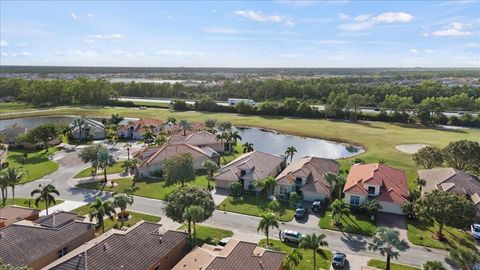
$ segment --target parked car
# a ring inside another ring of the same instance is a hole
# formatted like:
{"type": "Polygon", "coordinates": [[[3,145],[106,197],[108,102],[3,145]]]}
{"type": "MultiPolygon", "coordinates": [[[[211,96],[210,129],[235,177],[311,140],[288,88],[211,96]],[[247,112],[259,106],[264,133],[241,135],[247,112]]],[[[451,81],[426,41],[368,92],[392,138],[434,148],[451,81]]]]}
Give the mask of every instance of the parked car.
{"type": "Polygon", "coordinates": [[[313,201],[311,210],[313,211],[311,212],[320,212],[322,207],[322,201],[318,200],[314,200],[316,201],[313,201]]]}
{"type": "Polygon", "coordinates": [[[219,246],[223,246],[223,247],[227,245],[227,243],[233,238],[229,237],[226,237],[228,238],[224,238],[220,240],[218,244],[219,246]]]}
{"type": "Polygon", "coordinates": [[[296,219],[302,219],[306,217],[308,213],[308,212],[307,208],[306,208],[302,206],[303,207],[300,207],[295,210],[295,214],[294,215],[296,219]]]}
{"type": "Polygon", "coordinates": [[[473,224],[471,227],[472,235],[475,240],[479,240],[480,242],[480,224],[473,224]]]}
{"type": "Polygon", "coordinates": [[[300,232],[292,230],[284,230],[281,235],[283,241],[286,242],[294,242],[298,243],[301,241],[302,235],[300,232]]]}
{"type": "Polygon", "coordinates": [[[333,257],[332,263],[332,267],[335,269],[343,269],[345,265],[346,259],[346,254],[338,252],[334,252],[333,257]]]}

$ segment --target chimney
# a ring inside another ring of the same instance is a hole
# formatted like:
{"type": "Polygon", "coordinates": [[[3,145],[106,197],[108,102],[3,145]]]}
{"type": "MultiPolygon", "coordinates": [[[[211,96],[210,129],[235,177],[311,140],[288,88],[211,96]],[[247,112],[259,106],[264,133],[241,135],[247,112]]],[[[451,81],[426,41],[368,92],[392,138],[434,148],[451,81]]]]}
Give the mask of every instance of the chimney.
{"type": "Polygon", "coordinates": [[[162,237],[159,237],[159,244],[163,243],[162,242],[162,237]]]}
{"type": "Polygon", "coordinates": [[[105,243],[103,243],[103,251],[106,251],[107,249],[107,244],[105,243]]]}
{"type": "Polygon", "coordinates": [[[52,227],[55,227],[55,212],[53,212],[52,217],[52,227]]]}

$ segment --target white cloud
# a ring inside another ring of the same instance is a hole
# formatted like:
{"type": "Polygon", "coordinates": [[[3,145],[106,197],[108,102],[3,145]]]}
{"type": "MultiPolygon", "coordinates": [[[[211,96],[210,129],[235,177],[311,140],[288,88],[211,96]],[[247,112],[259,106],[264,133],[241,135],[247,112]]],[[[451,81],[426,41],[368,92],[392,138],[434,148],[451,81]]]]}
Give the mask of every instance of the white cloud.
{"type": "Polygon", "coordinates": [[[367,20],[371,18],[372,16],[369,14],[362,14],[364,15],[359,15],[354,18],[353,20],[355,21],[362,22],[367,20]]]}
{"type": "Polygon", "coordinates": [[[10,46],[9,45],[9,43],[4,40],[0,40],[0,47],[2,48],[10,46]]]}
{"type": "Polygon", "coordinates": [[[215,13],[218,11],[216,9],[212,9],[212,12],[215,13]]]}
{"type": "Polygon", "coordinates": [[[226,34],[235,34],[240,32],[238,30],[234,28],[218,27],[208,27],[203,29],[203,32],[209,33],[226,34]]]}
{"type": "Polygon", "coordinates": [[[238,16],[240,16],[254,21],[261,22],[266,22],[283,23],[287,26],[292,26],[296,24],[294,22],[283,17],[278,15],[267,15],[260,11],[246,10],[238,10],[234,13],[238,16]]]}
{"type": "Polygon", "coordinates": [[[78,19],[78,15],[74,12],[72,12],[70,13],[71,17],[75,20],[78,19]]]}
{"type": "Polygon", "coordinates": [[[346,20],[350,19],[350,16],[346,14],[342,13],[339,13],[337,14],[339,19],[342,20],[346,20]]]}
{"type": "Polygon", "coordinates": [[[8,53],[4,52],[1,52],[1,56],[7,57],[8,55],[9,57],[8,53]]]}
{"type": "Polygon", "coordinates": [[[126,37],[126,36],[122,34],[111,34],[107,35],[95,34],[91,34],[93,35],[89,35],[85,36],[83,40],[88,43],[95,43],[96,41],[103,40],[107,40],[112,41],[119,42],[127,38],[126,37]]]}
{"type": "Polygon", "coordinates": [[[288,19],[285,23],[285,26],[291,27],[295,25],[295,23],[293,21],[289,20],[288,19]]]}
{"type": "Polygon", "coordinates": [[[1,55],[5,57],[28,57],[32,56],[32,53],[31,53],[27,51],[22,51],[24,52],[14,53],[2,52],[1,55]]]}
{"type": "MultiPolygon", "coordinates": [[[[442,37],[457,36],[469,36],[473,35],[473,32],[467,31],[465,31],[465,25],[461,23],[457,22],[453,22],[446,26],[445,25],[443,30],[438,30],[431,33],[431,35],[436,36],[442,37]]],[[[428,36],[428,32],[426,35],[423,36],[428,36]]]]}
{"type": "Polygon", "coordinates": [[[161,56],[174,56],[179,57],[198,56],[204,56],[205,54],[201,52],[197,51],[189,51],[171,50],[161,50],[153,53],[154,55],[161,56]]]}
{"type": "Polygon", "coordinates": [[[414,17],[410,14],[402,12],[388,12],[380,14],[376,17],[372,18],[376,21],[388,23],[400,22],[404,23],[406,22],[410,22],[414,17]]]}
{"type": "Polygon", "coordinates": [[[86,16],[90,18],[94,18],[94,14],[90,13],[87,13],[86,16]]]}
{"type": "Polygon", "coordinates": [[[435,53],[435,51],[431,49],[426,49],[422,50],[416,49],[412,48],[414,49],[409,49],[409,52],[413,54],[420,54],[422,53],[427,54],[431,54],[435,53]]]}
{"type": "Polygon", "coordinates": [[[425,49],[424,52],[428,54],[432,54],[436,51],[429,49],[425,49]]]}
{"type": "Polygon", "coordinates": [[[480,44],[478,43],[472,42],[474,43],[468,43],[464,45],[464,47],[469,48],[475,48],[479,47],[480,44]]]}
{"type": "Polygon", "coordinates": [[[404,12],[386,12],[380,14],[376,16],[373,16],[369,14],[362,14],[357,16],[352,19],[348,16],[342,13],[341,12],[342,16],[339,15],[339,18],[343,18],[343,20],[351,20],[351,22],[341,24],[337,27],[345,31],[358,31],[367,29],[377,24],[385,23],[389,24],[394,23],[405,23],[409,22],[415,18],[412,15],[404,12]]]}
{"type": "Polygon", "coordinates": [[[409,52],[413,54],[417,54],[418,53],[418,49],[409,49],[409,52]]]}

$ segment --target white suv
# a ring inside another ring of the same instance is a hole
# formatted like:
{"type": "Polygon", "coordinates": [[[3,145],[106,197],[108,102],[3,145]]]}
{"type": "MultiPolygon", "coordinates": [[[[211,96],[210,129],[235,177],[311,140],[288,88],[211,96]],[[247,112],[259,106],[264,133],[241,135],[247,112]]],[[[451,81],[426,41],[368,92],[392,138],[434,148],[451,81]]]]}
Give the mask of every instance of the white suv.
{"type": "Polygon", "coordinates": [[[284,230],[281,235],[284,242],[295,242],[299,243],[301,241],[302,235],[300,232],[292,230],[284,230]]]}

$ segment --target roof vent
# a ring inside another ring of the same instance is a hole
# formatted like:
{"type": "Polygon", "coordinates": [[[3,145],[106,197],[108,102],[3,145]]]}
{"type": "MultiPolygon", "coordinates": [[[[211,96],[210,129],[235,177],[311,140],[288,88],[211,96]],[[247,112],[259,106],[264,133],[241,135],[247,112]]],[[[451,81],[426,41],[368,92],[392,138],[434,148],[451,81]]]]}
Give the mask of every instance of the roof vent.
{"type": "Polygon", "coordinates": [[[107,244],[105,243],[103,243],[103,251],[106,251],[107,249],[107,244]]]}
{"type": "Polygon", "coordinates": [[[159,237],[159,244],[161,244],[163,239],[161,238],[163,237],[159,237]]]}
{"type": "Polygon", "coordinates": [[[260,268],[263,270],[264,270],[264,267],[262,261],[259,261],[260,268]]]}
{"type": "Polygon", "coordinates": [[[3,232],[0,232],[0,239],[4,238],[3,237],[3,232]]]}

